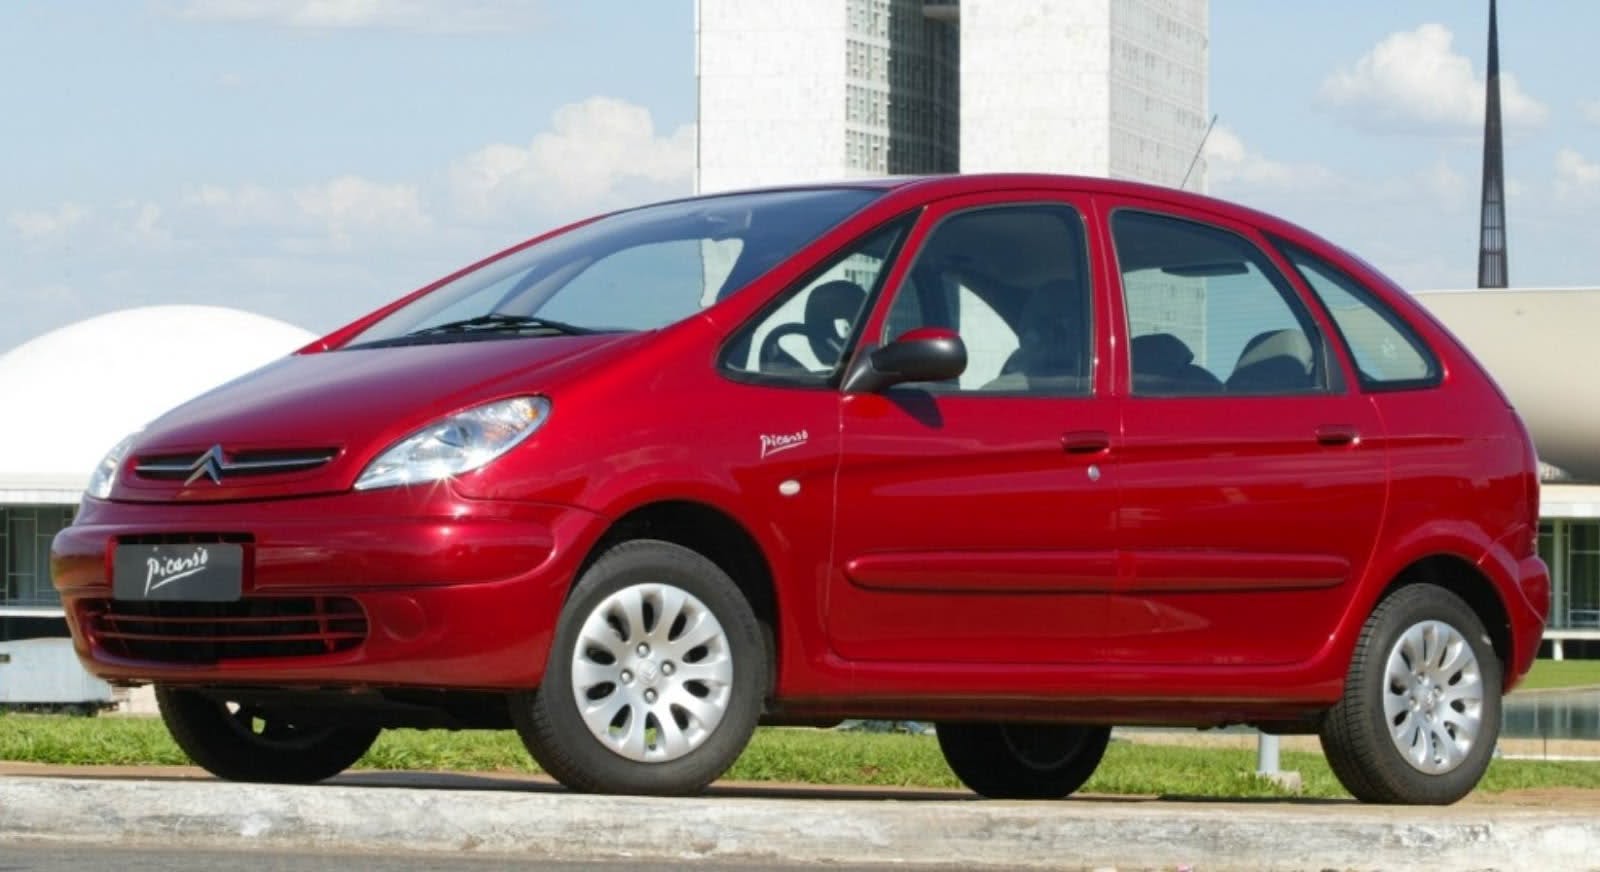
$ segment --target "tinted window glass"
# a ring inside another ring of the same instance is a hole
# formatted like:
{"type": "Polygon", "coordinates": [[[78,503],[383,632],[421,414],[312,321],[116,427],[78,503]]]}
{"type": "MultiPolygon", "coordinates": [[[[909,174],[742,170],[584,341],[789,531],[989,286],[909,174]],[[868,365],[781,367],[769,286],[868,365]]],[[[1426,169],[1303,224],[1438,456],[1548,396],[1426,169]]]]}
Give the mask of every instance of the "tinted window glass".
{"type": "Polygon", "coordinates": [[[604,217],[487,264],[398,309],[352,340],[351,346],[374,343],[393,344],[538,333],[542,328],[511,323],[519,318],[537,318],[566,323],[583,330],[640,330],[664,327],[732,294],[880,195],[881,191],[841,188],[754,193],[708,197],[649,206],[604,217]],[[471,331],[417,332],[475,318],[491,323],[469,325],[471,331]]]}
{"type": "Polygon", "coordinates": [[[1082,396],[1090,392],[1093,339],[1083,222],[1074,208],[1058,205],[1018,205],[963,212],[944,219],[926,239],[891,305],[883,342],[919,327],[943,327],[957,331],[968,351],[968,367],[954,384],[923,385],[930,390],[1082,396]]]}
{"type": "Polygon", "coordinates": [[[1134,394],[1148,396],[1264,395],[1306,394],[1325,390],[1325,350],[1312,321],[1290,285],[1257,247],[1234,233],[1191,221],[1126,210],[1114,214],[1112,228],[1120,268],[1131,340],[1129,344],[1134,394]]]}
{"type": "Polygon", "coordinates": [[[844,362],[871,293],[881,281],[908,222],[903,221],[874,232],[848,248],[787,293],[731,338],[722,355],[722,366],[732,371],[808,384],[825,384],[844,362]]]}
{"type": "Polygon", "coordinates": [[[1439,375],[1438,362],[1403,320],[1354,279],[1324,260],[1298,247],[1280,241],[1282,250],[1326,308],[1352,354],[1363,387],[1404,387],[1436,383],[1439,375]]]}

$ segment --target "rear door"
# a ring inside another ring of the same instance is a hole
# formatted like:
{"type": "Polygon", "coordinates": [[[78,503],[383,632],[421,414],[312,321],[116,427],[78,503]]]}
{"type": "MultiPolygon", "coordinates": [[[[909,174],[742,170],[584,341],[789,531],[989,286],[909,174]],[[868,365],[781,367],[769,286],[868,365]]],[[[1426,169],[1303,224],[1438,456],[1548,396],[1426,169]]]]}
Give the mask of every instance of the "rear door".
{"type": "Polygon", "coordinates": [[[920,327],[946,327],[959,332],[970,354],[966,373],[951,383],[902,385],[878,394],[846,395],[842,402],[837,522],[826,619],[832,648],[847,658],[860,660],[986,663],[1056,663],[1094,660],[1105,630],[1106,596],[1117,573],[1112,529],[1116,487],[1112,456],[1117,413],[1103,393],[1110,375],[1096,364],[1107,354],[1104,307],[1095,302],[1084,203],[1057,193],[1012,192],[949,200],[930,208],[915,231],[886,295],[864,333],[869,347],[920,327]]]}
{"type": "Polygon", "coordinates": [[[1127,395],[1121,406],[1119,542],[1130,565],[1112,602],[1119,661],[1152,664],[1236,665],[1301,662],[1325,644],[1365,566],[1382,519],[1387,482],[1381,421],[1369,401],[1357,391],[1327,337],[1331,331],[1250,229],[1212,215],[1131,200],[1113,203],[1107,222],[1118,265],[1122,315],[1130,342],[1118,361],[1127,395]]]}

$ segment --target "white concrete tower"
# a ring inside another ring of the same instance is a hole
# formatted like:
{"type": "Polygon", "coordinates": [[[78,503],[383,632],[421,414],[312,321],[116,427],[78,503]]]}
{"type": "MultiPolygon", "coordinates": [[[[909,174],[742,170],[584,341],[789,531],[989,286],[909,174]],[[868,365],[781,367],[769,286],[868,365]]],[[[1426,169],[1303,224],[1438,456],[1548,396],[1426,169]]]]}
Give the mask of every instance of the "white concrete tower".
{"type": "MultiPolygon", "coordinates": [[[[696,0],[696,43],[699,114],[696,189],[705,192],[761,185],[912,173],[953,172],[957,169],[959,109],[959,32],[952,15],[926,10],[922,0],[696,0]]],[[[925,5],[950,8],[949,2],[925,5]]]]}
{"type": "MultiPolygon", "coordinates": [[[[1003,171],[1044,171],[1136,179],[1176,186],[1182,181],[1200,144],[1207,118],[1208,0],[696,0],[699,128],[697,187],[699,191],[888,174],[1003,171]]],[[[1191,190],[1204,190],[1203,162],[1187,182],[1191,190]]]]}
{"type": "MultiPolygon", "coordinates": [[[[1046,171],[1126,178],[1177,186],[1192,163],[1207,124],[1208,0],[961,0],[962,172],[1046,171]]],[[[1187,188],[1204,190],[1203,162],[1196,165],[1187,188]]]]}

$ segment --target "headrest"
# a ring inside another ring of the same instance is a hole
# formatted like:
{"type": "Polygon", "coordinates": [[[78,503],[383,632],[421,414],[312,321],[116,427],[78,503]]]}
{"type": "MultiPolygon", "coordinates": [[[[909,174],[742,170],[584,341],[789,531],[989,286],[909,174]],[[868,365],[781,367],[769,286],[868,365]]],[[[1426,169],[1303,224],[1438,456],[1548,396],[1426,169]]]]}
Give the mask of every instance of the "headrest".
{"type": "Polygon", "coordinates": [[[805,306],[805,333],[813,352],[821,363],[830,366],[838,362],[844,346],[845,335],[866,301],[867,294],[859,285],[847,280],[833,280],[818,286],[811,291],[805,306]],[[838,321],[845,321],[843,333],[839,328],[838,321]]]}
{"type": "Polygon", "coordinates": [[[830,324],[835,318],[853,321],[865,301],[867,294],[859,285],[847,280],[833,280],[814,288],[807,299],[805,310],[805,321],[810,325],[830,324]]]}
{"type": "Polygon", "coordinates": [[[1135,369],[1142,372],[1171,372],[1179,370],[1193,362],[1194,354],[1183,341],[1168,333],[1156,333],[1136,337],[1131,340],[1130,347],[1135,369]]]}
{"type": "Polygon", "coordinates": [[[1260,333],[1245,344],[1235,367],[1236,371],[1275,357],[1287,357],[1298,361],[1309,373],[1314,359],[1313,350],[1308,340],[1300,330],[1290,328],[1260,333]]]}

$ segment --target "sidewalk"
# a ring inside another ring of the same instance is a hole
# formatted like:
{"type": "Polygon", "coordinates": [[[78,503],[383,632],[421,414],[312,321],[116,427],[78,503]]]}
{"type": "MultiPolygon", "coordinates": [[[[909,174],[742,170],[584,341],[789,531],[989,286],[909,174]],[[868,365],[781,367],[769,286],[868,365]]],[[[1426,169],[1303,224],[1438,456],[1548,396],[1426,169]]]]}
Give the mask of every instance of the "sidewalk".
{"type": "Polygon", "coordinates": [[[547,860],[710,860],[738,862],[945,864],[970,869],[1092,867],[1171,868],[1588,868],[1600,857],[1600,826],[1593,805],[1528,807],[1471,801],[1447,808],[1372,807],[1346,801],[1200,802],[1090,796],[1045,803],[980,801],[960,791],[850,789],[738,784],[718,785],[705,797],[681,799],[587,796],[568,793],[542,779],[516,775],[371,772],[344,775],[327,785],[305,787],[235,784],[210,780],[192,768],[69,768],[3,764],[0,772],[0,838],[63,840],[134,845],[387,852],[468,852],[547,860]]]}

